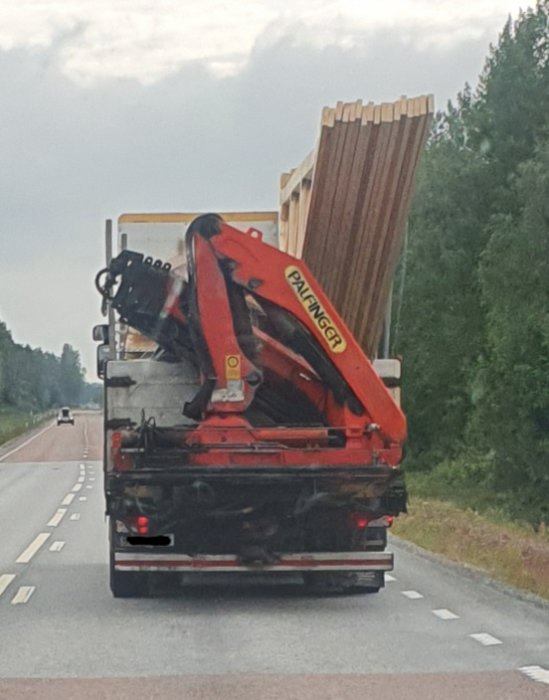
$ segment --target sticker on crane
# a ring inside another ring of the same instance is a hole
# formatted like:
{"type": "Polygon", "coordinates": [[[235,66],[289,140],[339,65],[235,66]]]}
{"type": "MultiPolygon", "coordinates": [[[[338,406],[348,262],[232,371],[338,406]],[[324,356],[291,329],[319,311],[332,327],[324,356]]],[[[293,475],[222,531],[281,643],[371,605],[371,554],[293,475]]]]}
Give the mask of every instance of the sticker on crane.
{"type": "Polygon", "coordinates": [[[241,366],[240,355],[225,355],[225,377],[227,381],[236,380],[241,380],[241,366]]]}
{"type": "Polygon", "coordinates": [[[306,279],[303,274],[297,267],[292,265],[285,268],[285,277],[305,310],[324,338],[330,350],[334,353],[338,354],[344,352],[347,346],[344,337],[329,316],[318,299],[312,291],[306,279]]]}

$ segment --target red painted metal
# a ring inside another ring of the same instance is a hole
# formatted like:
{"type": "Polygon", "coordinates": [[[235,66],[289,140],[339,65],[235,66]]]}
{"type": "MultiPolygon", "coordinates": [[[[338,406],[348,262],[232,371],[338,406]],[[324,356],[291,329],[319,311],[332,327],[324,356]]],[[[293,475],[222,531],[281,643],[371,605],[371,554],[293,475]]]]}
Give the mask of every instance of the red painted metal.
{"type": "MultiPolygon", "coordinates": [[[[235,265],[232,275],[233,280],[244,287],[252,289],[257,296],[273,303],[294,315],[312,334],[351,387],[367,414],[363,424],[376,424],[386,442],[401,445],[406,436],[406,419],[366,356],[302,260],[297,259],[261,241],[260,233],[253,229],[244,233],[224,222],[220,222],[220,232],[209,240],[220,260],[232,260],[235,265]]],[[[360,421],[352,420],[358,428],[360,421]]]]}

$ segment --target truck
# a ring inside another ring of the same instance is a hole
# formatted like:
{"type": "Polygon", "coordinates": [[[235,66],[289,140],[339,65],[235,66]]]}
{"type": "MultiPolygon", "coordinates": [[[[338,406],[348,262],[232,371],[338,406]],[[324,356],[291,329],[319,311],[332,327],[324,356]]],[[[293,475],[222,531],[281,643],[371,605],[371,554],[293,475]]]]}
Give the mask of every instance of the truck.
{"type": "Polygon", "coordinates": [[[393,554],[387,550],[387,530],[396,515],[406,510],[405,484],[399,468],[407,424],[396,398],[400,366],[396,360],[370,361],[305,264],[277,247],[277,214],[267,213],[222,214],[124,215],[119,218],[118,250],[112,253],[111,229],[107,226],[107,263],[95,279],[109,322],[95,327],[99,376],[104,380],[104,489],[109,528],[111,591],[116,598],[150,595],[162,580],[191,581],[198,575],[230,574],[297,575],[315,591],[374,593],[380,591],[393,564],[393,554]]]}

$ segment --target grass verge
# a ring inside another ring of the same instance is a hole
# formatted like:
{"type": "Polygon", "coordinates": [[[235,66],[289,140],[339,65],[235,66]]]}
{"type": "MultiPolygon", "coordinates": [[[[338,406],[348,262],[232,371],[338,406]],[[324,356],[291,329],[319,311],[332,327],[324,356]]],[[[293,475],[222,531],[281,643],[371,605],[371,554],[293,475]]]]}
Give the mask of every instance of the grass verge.
{"type": "Polygon", "coordinates": [[[1,445],[36,427],[51,417],[51,412],[47,413],[33,414],[21,412],[0,412],[0,445],[1,445]]]}
{"type": "Polygon", "coordinates": [[[394,534],[458,563],[472,565],[481,569],[501,581],[549,599],[549,535],[545,529],[535,534],[531,527],[511,522],[504,523],[501,515],[496,512],[482,514],[446,501],[414,494],[412,478],[409,513],[396,519],[393,528],[394,534]]]}

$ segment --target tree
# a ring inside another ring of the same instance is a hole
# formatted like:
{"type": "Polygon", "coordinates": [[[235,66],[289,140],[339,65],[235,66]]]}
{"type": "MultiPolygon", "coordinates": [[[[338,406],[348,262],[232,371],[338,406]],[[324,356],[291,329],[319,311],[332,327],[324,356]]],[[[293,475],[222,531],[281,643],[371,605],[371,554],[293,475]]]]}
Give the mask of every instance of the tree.
{"type": "Polygon", "coordinates": [[[61,402],[71,405],[79,403],[84,386],[84,373],[81,365],[79,353],[68,344],[64,344],[60,360],[60,371],[59,375],[61,402]]]}

